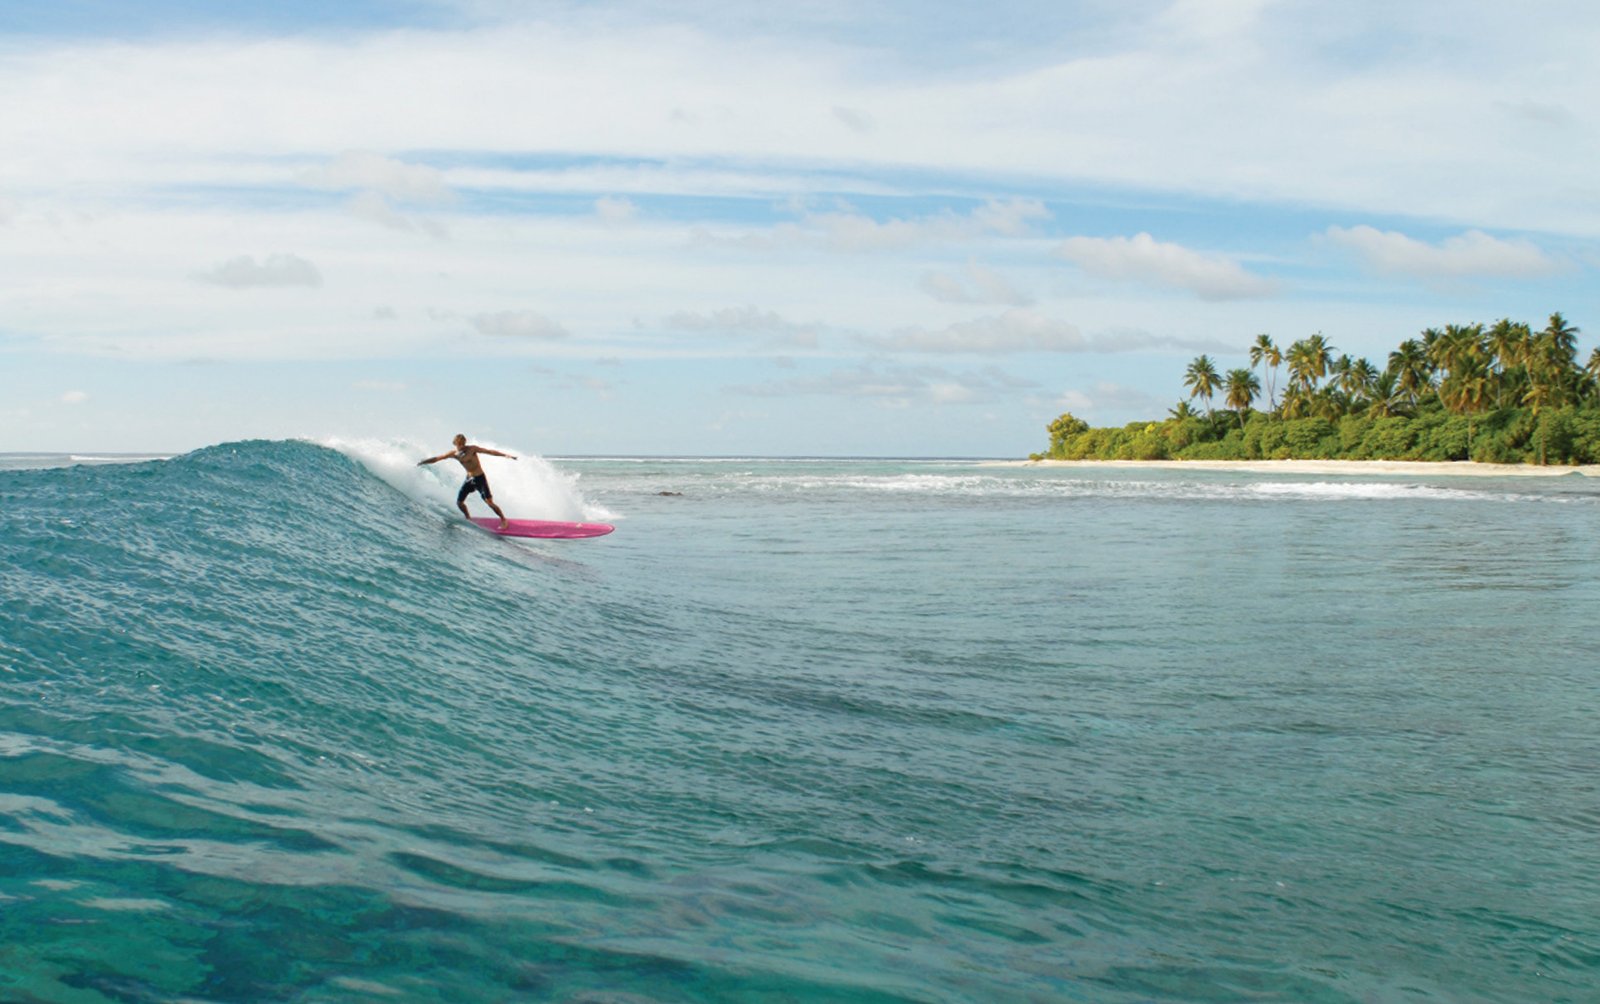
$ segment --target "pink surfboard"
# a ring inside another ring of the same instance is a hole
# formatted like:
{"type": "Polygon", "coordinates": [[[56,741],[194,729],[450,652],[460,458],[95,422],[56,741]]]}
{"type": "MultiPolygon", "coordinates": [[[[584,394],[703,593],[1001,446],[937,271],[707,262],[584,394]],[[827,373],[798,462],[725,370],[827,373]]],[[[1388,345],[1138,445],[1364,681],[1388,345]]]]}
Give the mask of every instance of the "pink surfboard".
{"type": "Polygon", "coordinates": [[[602,536],[613,532],[614,526],[609,524],[535,520],[511,519],[505,529],[499,529],[499,519],[492,517],[472,517],[471,522],[488,531],[503,536],[555,539],[572,539],[602,536]]]}

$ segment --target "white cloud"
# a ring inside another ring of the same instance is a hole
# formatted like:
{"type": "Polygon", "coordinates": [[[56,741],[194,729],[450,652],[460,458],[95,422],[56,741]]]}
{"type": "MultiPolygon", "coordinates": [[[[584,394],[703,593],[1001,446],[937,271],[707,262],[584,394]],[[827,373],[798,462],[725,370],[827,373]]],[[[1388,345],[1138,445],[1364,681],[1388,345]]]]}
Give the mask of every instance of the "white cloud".
{"type": "Polygon", "coordinates": [[[938,301],[948,303],[973,303],[973,295],[959,277],[951,273],[930,271],[924,273],[919,282],[919,288],[938,301]]]}
{"type": "Polygon", "coordinates": [[[815,347],[818,341],[818,326],[799,324],[789,321],[772,311],[763,311],[751,305],[725,308],[708,313],[682,311],[674,313],[663,320],[665,327],[681,331],[764,336],[784,345],[799,347],[815,347]]]}
{"type": "Polygon", "coordinates": [[[856,133],[865,134],[873,132],[875,128],[875,123],[872,116],[858,109],[835,105],[832,109],[832,114],[837,120],[856,133]]]}
{"type": "Polygon", "coordinates": [[[970,260],[960,273],[931,271],[925,272],[919,282],[919,288],[940,302],[959,304],[990,304],[1019,307],[1031,305],[1033,298],[1015,287],[999,273],[970,260]]]}
{"type": "Polygon", "coordinates": [[[756,397],[824,396],[863,399],[890,408],[907,408],[919,405],[974,404],[1013,400],[1019,391],[1038,387],[1032,381],[1020,379],[993,367],[975,371],[954,371],[932,366],[890,366],[868,363],[857,366],[767,383],[729,388],[732,392],[756,397]]]}
{"type": "Polygon", "coordinates": [[[973,224],[981,234],[992,234],[1011,237],[1023,237],[1030,233],[1033,222],[1051,219],[1053,215],[1043,203],[1035,199],[1012,198],[1008,199],[991,199],[974,209],[970,215],[973,224]]]}
{"type": "Polygon", "coordinates": [[[1050,212],[1036,199],[989,200],[966,215],[948,212],[925,217],[882,221],[851,211],[809,214],[801,221],[800,230],[816,235],[830,250],[851,251],[875,251],[898,250],[924,244],[965,242],[989,236],[1017,237],[1027,234],[1031,222],[1050,218],[1050,212]]]}
{"type": "Polygon", "coordinates": [[[545,366],[531,365],[528,370],[539,375],[552,389],[569,390],[576,390],[608,399],[616,391],[616,386],[613,382],[585,373],[577,373],[545,366]]]}
{"type": "Polygon", "coordinates": [[[888,336],[863,338],[866,343],[883,350],[942,354],[969,353],[992,355],[1016,353],[1118,353],[1167,350],[1230,351],[1237,347],[1205,339],[1189,339],[1135,330],[1116,331],[1089,337],[1078,326],[1023,307],[936,328],[913,326],[900,329],[888,336]]]}
{"type": "Polygon", "coordinates": [[[438,239],[448,238],[448,231],[436,221],[410,217],[397,212],[384,196],[375,191],[365,191],[357,194],[348,201],[347,207],[353,216],[374,223],[389,229],[404,232],[421,232],[438,239]]]}
{"type": "Polygon", "coordinates": [[[490,336],[523,339],[556,339],[568,337],[569,333],[564,327],[542,314],[529,310],[481,313],[470,318],[470,323],[479,333],[490,336]]]}
{"type": "Polygon", "coordinates": [[[219,264],[209,271],[197,273],[192,277],[199,281],[231,288],[317,286],[322,285],[322,275],[313,263],[292,254],[272,254],[259,263],[250,255],[239,256],[219,264]]]}
{"type": "Polygon", "coordinates": [[[424,232],[439,239],[447,236],[441,224],[404,215],[394,208],[392,202],[436,204],[453,202],[457,195],[445,184],[442,172],[430,166],[409,163],[372,152],[344,152],[327,164],[301,171],[297,176],[299,183],[310,188],[338,191],[353,191],[346,208],[356,217],[400,232],[424,232]]]}
{"type": "Polygon", "coordinates": [[[1178,36],[1202,39],[1211,43],[1236,39],[1256,29],[1261,15],[1268,8],[1274,6],[1276,0],[1175,0],[1161,14],[1158,22],[1160,27],[1178,36]]]}
{"type": "MultiPolygon", "coordinates": [[[[1240,351],[1240,346],[1235,342],[1203,337],[1188,337],[1156,333],[1147,329],[1130,328],[1112,328],[1094,338],[1094,351],[1105,353],[1160,351],[1207,352],[1230,353],[1240,351]]],[[[1185,319],[1181,316],[1172,318],[1175,323],[1182,324],[1185,319]]]]}
{"type": "Polygon", "coordinates": [[[902,251],[920,246],[967,243],[993,237],[1017,238],[1029,235],[1034,222],[1050,219],[1052,214],[1041,201],[1030,199],[988,200],[965,214],[949,211],[923,216],[879,220],[848,207],[830,211],[803,211],[799,221],[783,223],[763,231],[753,231],[734,236],[715,235],[703,228],[695,233],[700,243],[766,251],[790,247],[814,247],[836,252],[859,253],[902,251]]]}
{"type": "Polygon", "coordinates": [[[1141,390],[1109,381],[1100,381],[1088,389],[1070,388],[1062,392],[1056,403],[1061,410],[1084,414],[1129,413],[1148,416],[1152,419],[1162,417],[1165,406],[1162,400],[1141,390]]]}
{"type": "Polygon", "coordinates": [[[952,178],[1019,177],[1173,193],[1422,214],[1485,226],[1600,231],[1587,165],[1595,143],[1582,112],[1600,86],[1591,52],[1598,27],[1592,3],[1554,0],[1532,19],[1507,6],[1356,1],[1332,13],[1312,4],[1186,1],[1071,5],[1071,14],[1016,19],[1038,27],[1037,36],[987,48],[935,23],[891,35],[883,12],[837,8],[829,31],[788,32],[743,18],[727,29],[696,5],[650,5],[631,18],[595,5],[520,5],[521,18],[460,29],[287,34],[270,38],[169,36],[129,41],[27,41],[0,69],[0,92],[12,97],[0,129],[0,148],[30,151],[0,165],[0,186],[24,196],[65,176],[117,188],[133,177],[257,176],[307,152],[330,151],[328,163],[305,172],[306,183],[418,200],[438,197],[453,174],[375,151],[437,150],[640,158],[673,164],[717,158],[792,174],[808,165],[863,173],[944,172],[952,178]]]}
{"type": "Polygon", "coordinates": [[[940,329],[917,327],[902,328],[889,336],[869,341],[884,349],[936,353],[968,353],[991,354],[1021,352],[1082,352],[1092,347],[1078,326],[1044,316],[1034,310],[1014,309],[999,314],[955,323],[940,329]]]}
{"type": "Polygon", "coordinates": [[[88,401],[90,397],[87,392],[80,390],[69,390],[61,395],[60,402],[69,405],[75,405],[82,404],[88,401]]]}
{"type": "Polygon", "coordinates": [[[1141,282],[1150,285],[1186,290],[1205,300],[1225,300],[1268,296],[1278,288],[1278,283],[1249,272],[1232,259],[1221,255],[1202,253],[1176,244],[1156,241],[1149,233],[1140,233],[1132,237],[1097,238],[1072,236],[1056,250],[1059,256],[1075,264],[1089,274],[1104,279],[1141,282]]]}
{"type": "Polygon", "coordinates": [[[630,222],[638,216],[639,208],[633,201],[622,197],[605,196],[596,200],[594,204],[596,214],[602,222],[611,225],[618,225],[630,222]]]}
{"type": "Polygon", "coordinates": [[[1356,253],[1372,271],[1384,275],[1397,275],[1426,278],[1461,278],[1485,276],[1527,277],[1553,274],[1562,270],[1562,264],[1528,241],[1499,239],[1475,229],[1431,244],[1394,231],[1381,231],[1365,224],[1351,228],[1332,226],[1326,232],[1327,239],[1356,253]]]}
{"type": "Polygon", "coordinates": [[[345,152],[326,165],[302,171],[299,176],[301,183],[313,188],[339,190],[363,190],[401,201],[435,203],[447,202],[454,199],[454,193],[446,186],[442,172],[430,166],[410,163],[368,152],[345,152]]]}
{"type": "Polygon", "coordinates": [[[1078,412],[1085,412],[1094,409],[1094,401],[1084,392],[1074,389],[1068,389],[1061,394],[1057,401],[1057,406],[1065,411],[1078,412]]]}

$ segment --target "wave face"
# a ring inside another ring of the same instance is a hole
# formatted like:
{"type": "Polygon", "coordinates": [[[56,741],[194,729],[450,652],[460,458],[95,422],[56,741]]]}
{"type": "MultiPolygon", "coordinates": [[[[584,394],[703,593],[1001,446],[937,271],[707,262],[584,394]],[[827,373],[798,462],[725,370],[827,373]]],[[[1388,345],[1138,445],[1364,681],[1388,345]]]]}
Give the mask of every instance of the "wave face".
{"type": "Polygon", "coordinates": [[[1580,999],[1600,955],[1592,714],[1600,699],[1594,494],[1586,484],[1352,482],[1213,475],[1090,475],[952,463],[489,459],[497,499],[511,516],[616,520],[619,532],[596,541],[509,543],[464,525],[454,511],[455,467],[415,468],[421,446],[332,441],[231,443],[164,460],[0,472],[0,999],[23,1001],[504,1001],[1483,1000],[1580,999]]]}

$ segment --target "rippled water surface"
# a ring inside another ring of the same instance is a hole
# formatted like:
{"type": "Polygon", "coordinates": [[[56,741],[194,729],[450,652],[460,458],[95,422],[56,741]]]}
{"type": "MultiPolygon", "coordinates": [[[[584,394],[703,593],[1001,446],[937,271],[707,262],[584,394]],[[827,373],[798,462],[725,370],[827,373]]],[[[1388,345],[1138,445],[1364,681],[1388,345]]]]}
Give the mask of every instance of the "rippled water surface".
{"type": "Polygon", "coordinates": [[[970,462],[567,460],[488,463],[498,499],[512,516],[615,521],[617,533],[597,540],[512,543],[463,526],[453,515],[454,484],[394,444],[248,442],[137,463],[0,462],[0,1001],[1588,1001],[1600,999],[1600,531],[1600,484],[1584,479],[1430,479],[999,467],[970,462]]]}

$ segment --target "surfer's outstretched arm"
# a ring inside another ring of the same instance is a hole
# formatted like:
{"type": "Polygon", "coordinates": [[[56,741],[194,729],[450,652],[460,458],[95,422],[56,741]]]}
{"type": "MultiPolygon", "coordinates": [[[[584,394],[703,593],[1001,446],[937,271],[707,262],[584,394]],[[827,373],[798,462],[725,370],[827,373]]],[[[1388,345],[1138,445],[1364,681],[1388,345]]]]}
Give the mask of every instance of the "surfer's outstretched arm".
{"type": "Polygon", "coordinates": [[[516,456],[493,449],[479,446],[481,447],[475,447],[476,452],[495,456],[504,457],[510,459],[517,459],[516,456]]]}
{"type": "Polygon", "coordinates": [[[418,466],[428,465],[436,463],[443,460],[448,459],[454,456],[454,452],[448,452],[440,455],[424,459],[418,462],[418,466]]]}

